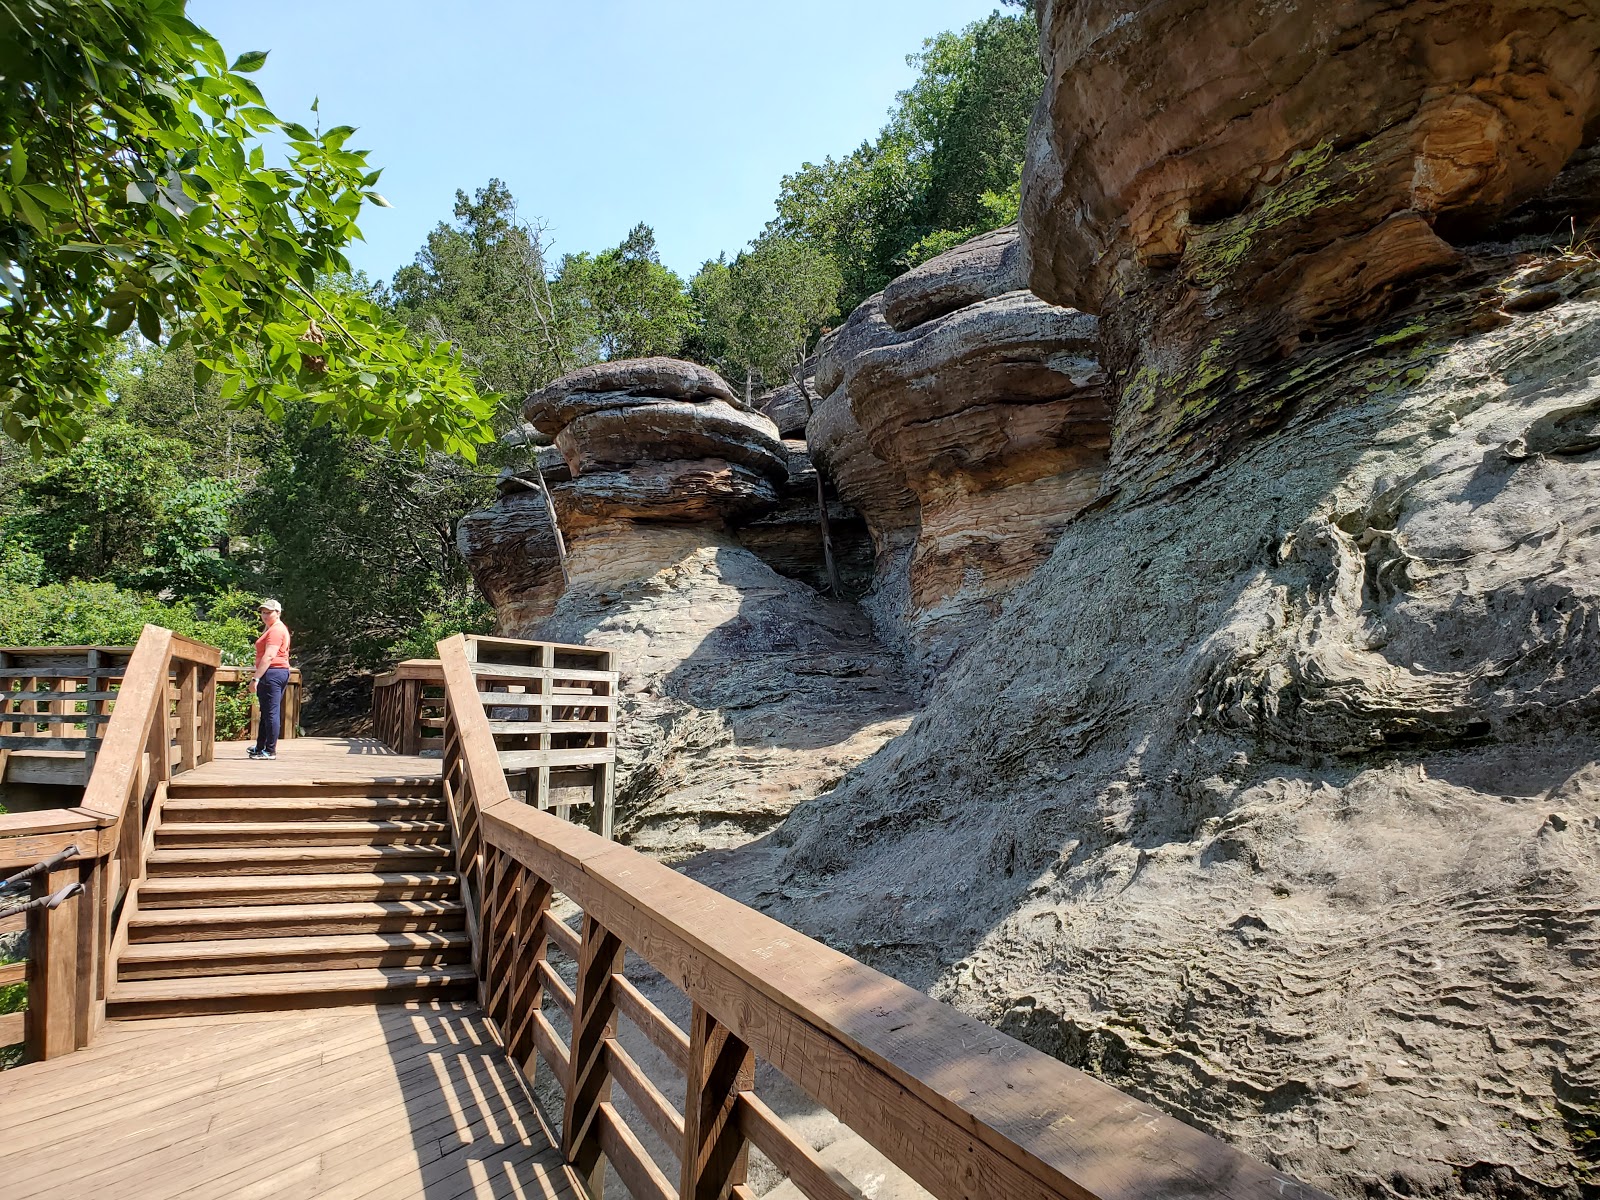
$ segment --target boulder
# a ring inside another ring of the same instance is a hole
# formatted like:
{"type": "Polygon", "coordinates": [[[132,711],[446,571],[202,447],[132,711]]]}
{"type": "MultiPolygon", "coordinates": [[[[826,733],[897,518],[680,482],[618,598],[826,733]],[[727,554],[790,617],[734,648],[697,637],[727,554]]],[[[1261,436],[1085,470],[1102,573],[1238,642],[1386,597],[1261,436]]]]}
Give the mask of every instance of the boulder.
{"type": "Polygon", "coordinates": [[[1016,286],[1024,265],[1013,227],[985,234],[918,267],[860,306],[821,344],[816,381],[833,389],[807,423],[807,440],[818,466],[866,521],[876,549],[874,588],[867,601],[886,640],[911,651],[925,675],[940,670],[998,613],[1006,595],[1042,560],[1065,524],[1096,497],[1109,446],[1109,414],[1098,356],[1099,324],[1093,316],[1051,304],[1016,286]]]}
{"type": "Polygon", "coordinates": [[[901,332],[985,299],[1028,288],[1028,276],[1017,225],[1012,225],[979,236],[916,267],[890,282],[883,291],[883,314],[891,329],[901,332]]]}
{"type": "Polygon", "coordinates": [[[499,499],[491,508],[465,515],[457,525],[457,549],[469,567],[479,589],[496,611],[500,624],[506,628],[526,626],[550,613],[564,586],[560,560],[545,493],[531,482],[502,476],[499,499]]]}
{"type": "Polygon", "coordinates": [[[814,375],[805,380],[805,390],[797,383],[790,383],[765,394],[756,401],[756,408],[773,422],[782,437],[786,439],[802,435],[820,397],[814,391],[815,384],[814,375]]]}
{"type": "Polygon", "coordinates": [[[840,598],[860,600],[872,583],[874,548],[864,520],[851,508],[840,500],[828,481],[821,480],[803,439],[786,439],[784,443],[789,455],[789,478],[774,509],[737,526],[737,540],[779,573],[823,592],[831,592],[834,584],[828,569],[818,502],[827,503],[828,535],[840,598]]]}

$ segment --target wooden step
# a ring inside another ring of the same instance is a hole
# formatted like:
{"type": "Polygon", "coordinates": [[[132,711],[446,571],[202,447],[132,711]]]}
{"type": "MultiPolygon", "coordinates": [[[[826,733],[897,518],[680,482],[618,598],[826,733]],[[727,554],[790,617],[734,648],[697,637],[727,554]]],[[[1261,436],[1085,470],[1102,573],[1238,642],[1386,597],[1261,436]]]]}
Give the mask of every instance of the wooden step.
{"type": "Polygon", "coordinates": [[[216,907],[142,908],[129,923],[129,944],[210,942],[221,939],[244,939],[307,936],[332,936],[360,933],[417,933],[450,932],[465,929],[464,907],[458,900],[402,900],[300,904],[292,903],[216,907]]]}
{"type": "Polygon", "coordinates": [[[450,870],[385,871],[381,873],[355,872],[332,874],[297,873],[291,874],[196,875],[146,878],[139,883],[138,900],[141,915],[156,910],[234,906],[267,906],[362,902],[435,901],[456,900],[459,895],[459,876],[450,870]]]}
{"type": "Polygon", "coordinates": [[[365,1003],[396,1003],[432,999],[466,998],[474,993],[476,978],[471,965],[452,965],[420,970],[388,967],[298,972],[293,971],[208,977],[117,981],[107,999],[107,1017],[114,1019],[136,1019],[186,1015],[325,1007],[365,1003]]]}
{"type": "Polygon", "coordinates": [[[174,821],[165,811],[155,834],[156,849],[258,847],[365,846],[402,843],[422,845],[449,841],[452,827],[446,822],[411,819],[393,820],[342,820],[258,822],[233,821],[213,822],[174,821]]]}
{"type": "Polygon", "coordinates": [[[467,961],[470,950],[469,937],[463,929],[449,932],[375,932],[319,936],[289,936],[193,941],[157,942],[129,945],[119,958],[118,977],[121,981],[173,978],[201,979],[224,975],[347,970],[363,968],[400,968],[430,970],[467,961]]]}
{"type": "Polygon", "coordinates": [[[368,780],[344,781],[291,780],[279,781],[268,779],[241,783],[193,781],[179,775],[169,782],[169,796],[175,798],[275,797],[286,798],[357,797],[409,796],[420,797],[442,797],[442,782],[439,776],[401,776],[368,780]]]}
{"type": "Polygon", "coordinates": [[[407,870],[433,872],[450,869],[453,849],[447,843],[419,845],[405,844],[366,846],[277,846],[195,849],[156,849],[147,857],[147,873],[151,879],[178,876],[326,874],[347,872],[384,873],[407,870]]]}
{"type": "Polygon", "coordinates": [[[301,822],[324,820],[395,820],[400,819],[447,820],[447,810],[442,796],[323,796],[291,797],[253,795],[233,797],[169,797],[163,808],[163,820],[171,822],[242,823],[282,821],[301,822]]]}

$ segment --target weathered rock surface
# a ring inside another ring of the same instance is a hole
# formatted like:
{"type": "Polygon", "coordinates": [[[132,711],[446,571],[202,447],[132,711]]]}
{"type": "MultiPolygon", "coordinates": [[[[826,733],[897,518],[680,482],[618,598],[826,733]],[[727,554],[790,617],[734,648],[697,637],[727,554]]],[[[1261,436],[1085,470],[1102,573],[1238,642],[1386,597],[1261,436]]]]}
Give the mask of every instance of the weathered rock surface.
{"type": "Polygon", "coordinates": [[[874,592],[867,600],[884,638],[911,651],[924,673],[935,672],[963,650],[997,613],[1006,596],[1046,555],[1063,525],[1096,496],[1109,445],[1109,419],[1098,361],[1098,322],[1091,316],[1044,302],[1016,285],[1023,269],[1015,229],[984,235],[924,264],[863,304],[822,344],[817,361],[817,386],[833,388],[807,426],[807,440],[820,467],[867,522],[877,550],[874,592]]]}
{"type": "Polygon", "coordinates": [[[1198,482],[1154,500],[1118,497],[1080,516],[976,648],[947,675],[913,729],[790,820],[768,844],[703,864],[703,876],[1044,1048],[1339,1194],[1576,1196],[1594,1184],[1600,1098],[1600,508],[1600,263],[1576,258],[1510,269],[1497,286],[1464,295],[1489,312],[1536,282],[1560,291],[1557,303],[1481,333],[1464,324],[1397,340],[1408,313],[1328,351],[1300,408],[1276,436],[1253,441],[1198,482]]]}
{"type": "Polygon", "coordinates": [[[658,567],[663,557],[634,564],[631,580],[614,571],[602,589],[577,585],[559,600],[554,614],[530,633],[556,640],[604,645],[618,653],[623,701],[619,726],[618,828],[633,846],[672,860],[709,848],[738,845],[765,834],[799,803],[831,788],[844,773],[905,729],[912,706],[896,660],[876,642],[866,617],[856,605],[822,598],[807,585],[785,578],[730,538],[718,544],[703,536],[681,538],[676,559],[658,567]]]}
{"type": "MultiPolygon", "coordinates": [[[[651,360],[586,368],[528,398],[527,421],[556,445],[537,450],[567,548],[565,591],[542,492],[527,468],[502,476],[500,504],[462,522],[461,545],[507,634],[602,644],[618,653],[622,695],[618,798],[620,836],[667,858],[742,842],[769,830],[796,803],[822,791],[905,726],[909,704],[897,661],[876,642],[862,610],[838,600],[825,600],[802,580],[821,572],[815,473],[802,443],[784,444],[770,419],[729,402],[726,385],[694,365],[651,360]],[[797,578],[781,576],[755,553],[763,552],[797,578]]],[[[836,524],[858,547],[842,564],[860,578],[866,540],[858,518],[835,505],[836,524]]]]}
{"type": "Polygon", "coordinates": [[[822,498],[819,502],[819,476],[803,439],[784,439],[789,458],[789,477],[773,510],[739,525],[736,532],[739,544],[746,547],[781,574],[800,581],[825,594],[833,594],[833,581],[829,575],[818,503],[826,503],[828,512],[828,536],[841,599],[857,600],[872,586],[874,551],[864,520],[852,509],[838,500],[833,488],[822,481],[822,498]]]}
{"type": "Polygon", "coordinates": [[[1280,405],[1263,401],[1262,386],[1304,345],[1392,310],[1420,280],[1459,264],[1457,245],[1550,184],[1600,116],[1600,10],[1581,2],[1355,3],[1151,2],[1056,0],[1041,11],[1047,78],[1024,184],[1023,226],[1031,262],[1030,285],[1043,298],[1104,315],[1104,361],[1120,391],[1111,484],[1160,487],[1284,419],[1280,405]]]}
{"type": "Polygon", "coordinates": [[[1017,225],[1013,225],[981,235],[906,272],[889,283],[883,290],[883,317],[893,330],[904,331],[977,302],[1028,288],[1027,267],[1017,225]]]}

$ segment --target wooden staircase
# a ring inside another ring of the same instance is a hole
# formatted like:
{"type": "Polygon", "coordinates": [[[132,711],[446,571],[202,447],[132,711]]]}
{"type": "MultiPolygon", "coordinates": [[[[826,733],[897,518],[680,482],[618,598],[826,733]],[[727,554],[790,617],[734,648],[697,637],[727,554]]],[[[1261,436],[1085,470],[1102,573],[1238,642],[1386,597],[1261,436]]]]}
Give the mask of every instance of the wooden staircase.
{"type": "Polygon", "coordinates": [[[137,1018],[471,996],[476,985],[445,803],[438,778],[366,783],[242,783],[186,782],[180,777],[171,781],[156,827],[107,1006],[108,1018],[137,1018]]]}

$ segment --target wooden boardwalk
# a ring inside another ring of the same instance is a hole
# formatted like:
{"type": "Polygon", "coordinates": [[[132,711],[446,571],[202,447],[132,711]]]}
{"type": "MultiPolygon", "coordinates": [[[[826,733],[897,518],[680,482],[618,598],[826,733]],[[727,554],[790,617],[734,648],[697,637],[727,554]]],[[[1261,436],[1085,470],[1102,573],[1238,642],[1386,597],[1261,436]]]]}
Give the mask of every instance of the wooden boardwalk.
{"type": "Polygon", "coordinates": [[[261,1200],[510,1197],[552,1200],[577,1196],[550,1135],[475,1005],[442,1003],[177,1018],[109,1024],[92,1047],[66,1058],[0,1072],[0,1195],[7,1200],[157,1200],[261,1200]]]}
{"type": "Polygon", "coordinates": [[[276,761],[260,762],[248,759],[246,753],[253,741],[215,742],[215,758],[182,775],[184,784],[208,784],[336,782],[378,783],[398,779],[434,779],[441,775],[441,759],[399,754],[373,738],[299,738],[279,741],[276,761]]]}

